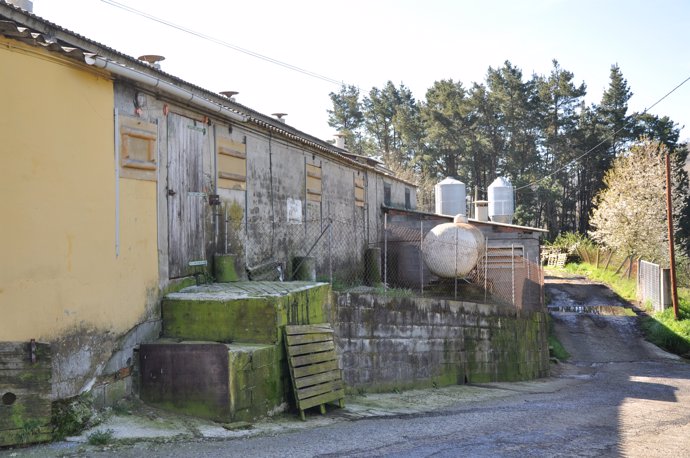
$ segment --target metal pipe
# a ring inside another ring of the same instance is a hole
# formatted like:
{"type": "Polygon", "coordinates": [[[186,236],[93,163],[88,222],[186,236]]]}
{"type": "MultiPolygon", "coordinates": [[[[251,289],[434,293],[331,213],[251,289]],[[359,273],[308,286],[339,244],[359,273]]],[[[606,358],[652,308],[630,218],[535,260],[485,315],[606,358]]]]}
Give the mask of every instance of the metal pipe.
{"type": "Polygon", "coordinates": [[[224,253],[228,255],[228,222],[227,209],[227,205],[224,205],[224,253]]]}
{"type": "Polygon", "coordinates": [[[488,246],[489,242],[487,237],[485,240],[484,264],[484,302],[486,303],[487,299],[488,277],[487,279],[488,273],[488,246]]]}
{"type": "Polygon", "coordinates": [[[114,154],[115,160],[115,258],[119,257],[120,249],[120,180],[119,176],[120,172],[120,141],[119,118],[119,112],[116,107],[114,110],[114,144],[115,150],[114,154]]]}
{"type": "MultiPolygon", "coordinates": [[[[332,249],[332,243],[333,239],[332,232],[332,221],[330,217],[330,213],[329,212],[328,225],[328,231],[329,243],[328,247],[329,253],[329,274],[330,284],[333,285],[333,280],[332,249]]],[[[330,207],[330,201],[329,203],[329,209],[330,207]]]]}
{"type": "Polygon", "coordinates": [[[420,278],[420,285],[421,295],[425,294],[424,293],[423,267],[423,257],[422,253],[423,235],[423,220],[420,220],[420,241],[419,258],[419,262],[420,268],[419,266],[420,278]]]}
{"type": "Polygon", "coordinates": [[[388,293],[387,292],[387,245],[388,247],[387,240],[387,213],[384,213],[384,294],[388,293]]]}
{"type": "Polygon", "coordinates": [[[198,96],[190,91],[181,88],[161,79],[111,61],[99,56],[85,56],[85,63],[94,67],[103,69],[111,73],[158,89],[165,94],[181,99],[185,102],[210,111],[215,113],[219,113],[236,121],[241,122],[246,122],[248,118],[232,111],[227,108],[198,96]]]}
{"type": "Polygon", "coordinates": [[[454,230],[455,238],[455,261],[454,284],[454,299],[457,300],[457,295],[458,265],[458,230],[457,225],[454,230]]]}
{"type": "Polygon", "coordinates": [[[513,306],[515,306],[515,244],[511,243],[510,246],[510,271],[513,283],[513,306]]]}

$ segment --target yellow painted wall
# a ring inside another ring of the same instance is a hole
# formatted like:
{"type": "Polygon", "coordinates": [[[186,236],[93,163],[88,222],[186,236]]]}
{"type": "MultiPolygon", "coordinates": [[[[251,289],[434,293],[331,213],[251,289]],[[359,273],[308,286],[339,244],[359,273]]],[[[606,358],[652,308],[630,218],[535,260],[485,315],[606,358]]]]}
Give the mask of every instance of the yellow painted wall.
{"type": "Polygon", "coordinates": [[[115,188],[113,122],[113,87],[111,81],[43,51],[0,37],[0,341],[15,341],[31,339],[52,340],[80,328],[106,329],[116,333],[127,331],[144,317],[147,304],[152,305],[157,293],[158,275],[156,222],[156,182],[120,179],[120,257],[115,256],[115,188]]]}

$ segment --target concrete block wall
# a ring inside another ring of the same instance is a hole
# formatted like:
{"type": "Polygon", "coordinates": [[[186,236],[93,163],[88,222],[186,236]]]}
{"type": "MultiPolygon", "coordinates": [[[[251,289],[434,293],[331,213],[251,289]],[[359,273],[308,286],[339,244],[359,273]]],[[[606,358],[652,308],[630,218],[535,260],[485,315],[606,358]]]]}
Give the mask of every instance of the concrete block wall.
{"type": "Polygon", "coordinates": [[[374,391],[419,387],[495,381],[512,381],[532,379],[547,376],[549,367],[546,312],[518,313],[514,308],[466,302],[416,298],[389,298],[360,294],[339,294],[336,298],[336,338],[342,364],[344,379],[350,390],[362,389],[374,391]]]}

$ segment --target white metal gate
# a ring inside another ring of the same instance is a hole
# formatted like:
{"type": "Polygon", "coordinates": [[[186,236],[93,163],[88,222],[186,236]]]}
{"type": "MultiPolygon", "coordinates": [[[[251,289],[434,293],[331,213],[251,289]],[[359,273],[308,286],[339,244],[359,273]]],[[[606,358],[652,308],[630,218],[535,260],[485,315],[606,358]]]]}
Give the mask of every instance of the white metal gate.
{"type": "Polygon", "coordinates": [[[649,302],[653,305],[654,310],[662,310],[662,300],[661,269],[659,265],[640,260],[639,265],[637,283],[637,288],[638,298],[642,304],[649,302]]]}

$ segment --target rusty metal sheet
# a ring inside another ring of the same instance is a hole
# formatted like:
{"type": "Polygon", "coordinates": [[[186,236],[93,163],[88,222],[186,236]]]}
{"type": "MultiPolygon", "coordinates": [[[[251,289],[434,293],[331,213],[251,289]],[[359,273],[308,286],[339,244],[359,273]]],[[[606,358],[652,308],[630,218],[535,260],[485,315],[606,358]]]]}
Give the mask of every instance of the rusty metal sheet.
{"type": "Polygon", "coordinates": [[[215,343],[153,343],[140,345],[140,371],[141,375],[140,396],[143,401],[179,412],[203,416],[218,421],[225,421],[230,417],[229,386],[229,359],[227,345],[215,343]]]}

